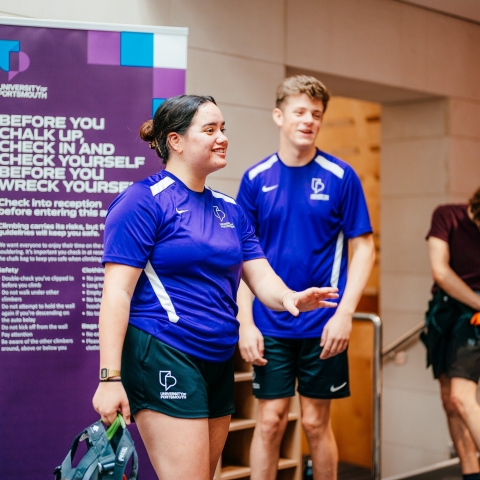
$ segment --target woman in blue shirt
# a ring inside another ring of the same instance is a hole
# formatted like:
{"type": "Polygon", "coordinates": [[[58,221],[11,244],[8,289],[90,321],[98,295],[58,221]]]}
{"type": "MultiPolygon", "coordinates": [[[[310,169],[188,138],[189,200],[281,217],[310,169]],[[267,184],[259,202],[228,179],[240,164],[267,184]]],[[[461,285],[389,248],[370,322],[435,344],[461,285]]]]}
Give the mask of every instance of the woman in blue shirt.
{"type": "Polygon", "coordinates": [[[270,267],[243,211],[232,198],[204,186],[207,175],[225,166],[228,140],[225,134],[225,121],[213,98],[205,96],[183,95],[166,100],[157,110],[154,119],[143,124],[139,133],[166,163],[165,169],[130,187],[117,197],[110,207],[106,218],[104,263],[105,277],[99,324],[100,340],[100,383],[93,400],[94,407],[105,423],[110,424],[119,410],[128,422],[133,415],[159,479],[180,478],[211,479],[226,438],[233,408],[233,370],[232,357],[238,337],[236,294],[241,276],[262,303],[275,310],[286,310],[296,316],[301,312],[337,305],[329,301],[337,297],[336,288],[310,288],[301,292],[291,291],[270,267]]]}

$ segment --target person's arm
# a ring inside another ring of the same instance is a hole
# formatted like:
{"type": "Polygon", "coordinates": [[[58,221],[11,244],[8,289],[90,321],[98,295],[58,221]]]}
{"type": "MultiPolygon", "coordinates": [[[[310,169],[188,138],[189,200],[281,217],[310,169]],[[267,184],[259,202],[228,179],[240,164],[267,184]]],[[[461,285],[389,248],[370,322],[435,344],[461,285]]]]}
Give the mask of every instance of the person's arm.
{"type": "Polygon", "coordinates": [[[322,335],[320,344],[323,348],[320,358],[324,359],[332,357],[342,352],[347,348],[352,327],[352,318],[367,282],[374,263],[375,255],[375,248],[373,239],[373,235],[369,233],[351,239],[352,255],[348,270],[347,280],[345,290],[343,296],[335,313],[325,326],[322,335]]]}
{"type": "MultiPolygon", "coordinates": [[[[130,304],[133,293],[142,269],[120,264],[106,263],[104,285],[100,310],[99,327],[100,359],[100,368],[106,368],[116,370],[121,370],[121,358],[123,345],[129,319],[130,304]]],[[[102,421],[107,424],[111,424],[116,416],[117,412],[121,412],[125,419],[126,423],[130,423],[130,410],[128,401],[125,391],[121,382],[100,382],[92,401],[94,408],[101,416],[102,421]]]]}
{"type": "Polygon", "coordinates": [[[243,279],[253,294],[266,306],[272,310],[277,311],[287,311],[294,316],[298,316],[300,312],[313,310],[318,308],[327,307],[337,307],[336,303],[329,301],[338,298],[337,288],[329,287],[312,287],[300,292],[296,292],[288,288],[282,280],[273,270],[268,262],[264,257],[243,262],[242,275],[243,279]]]}
{"type": "Polygon", "coordinates": [[[255,325],[252,311],[253,295],[243,280],[241,280],[237,295],[237,302],[239,309],[236,319],[240,322],[239,335],[239,348],[242,358],[247,362],[253,363],[255,365],[262,366],[266,365],[267,361],[264,357],[264,343],[263,336],[260,331],[255,325]]]}
{"type": "Polygon", "coordinates": [[[429,236],[428,241],[428,251],[431,269],[433,278],[437,285],[449,295],[459,301],[469,306],[475,310],[480,311],[480,295],[476,294],[455,272],[450,265],[450,251],[448,243],[436,237],[429,236]]]}

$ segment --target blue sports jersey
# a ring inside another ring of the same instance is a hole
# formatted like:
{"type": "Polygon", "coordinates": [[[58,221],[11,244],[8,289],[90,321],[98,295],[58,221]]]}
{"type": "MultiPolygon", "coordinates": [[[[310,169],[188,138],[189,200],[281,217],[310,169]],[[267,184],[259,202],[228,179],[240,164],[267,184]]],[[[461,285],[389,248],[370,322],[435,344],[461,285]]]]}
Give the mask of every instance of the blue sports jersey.
{"type": "Polygon", "coordinates": [[[238,329],[236,295],[244,261],[265,257],[254,232],[242,209],[232,198],[207,188],[201,193],[190,190],[184,183],[167,171],[162,171],[129,187],[113,201],[107,213],[105,229],[105,249],[102,261],[123,264],[143,269],[132,297],[129,322],[178,350],[206,361],[220,362],[231,358],[238,339],[238,329]]]}
{"type": "MultiPolygon", "coordinates": [[[[328,286],[339,287],[339,302],[345,288],[348,262],[348,239],[372,232],[367,207],[359,178],[349,164],[318,150],[315,158],[303,167],[287,167],[276,154],[268,157],[247,170],[243,177],[237,199],[255,228],[261,246],[274,270],[290,288],[300,291],[313,286],[328,286]]],[[[286,312],[274,312],[255,299],[253,309],[255,323],[264,335],[282,338],[311,338],[320,336],[326,323],[334,313],[335,309],[322,309],[301,313],[297,318],[286,312]]]]}

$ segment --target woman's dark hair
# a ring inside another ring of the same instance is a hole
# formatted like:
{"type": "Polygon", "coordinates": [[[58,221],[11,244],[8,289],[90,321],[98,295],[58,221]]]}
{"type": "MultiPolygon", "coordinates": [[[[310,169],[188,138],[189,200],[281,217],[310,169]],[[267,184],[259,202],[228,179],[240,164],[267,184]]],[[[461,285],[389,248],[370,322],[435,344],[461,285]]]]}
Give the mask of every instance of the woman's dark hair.
{"type": "Polygon", "coordinates": [[[480,188],[478,188],[473,195],[469,201],[469,203],[473,217],[476,222],[480,221],[480,188]]]}
{"type": "Polygon", "coordinates": [[[214,98],[210,96],[186,95],[179,95],[168,99],[163,102],[156,111],[153,120],[149,120],[143,123],[140,129],[139,133],[142,140],[149,142],[151,148],[156,150],[158,156],[163,159],[163,163],[167,163],[169,157],[170,151],[167,138],[170,133],[174,132],[181,135],[185,134],[192,122],[193,118],[202,104],[209,102],[216,104],[214,98]]]}

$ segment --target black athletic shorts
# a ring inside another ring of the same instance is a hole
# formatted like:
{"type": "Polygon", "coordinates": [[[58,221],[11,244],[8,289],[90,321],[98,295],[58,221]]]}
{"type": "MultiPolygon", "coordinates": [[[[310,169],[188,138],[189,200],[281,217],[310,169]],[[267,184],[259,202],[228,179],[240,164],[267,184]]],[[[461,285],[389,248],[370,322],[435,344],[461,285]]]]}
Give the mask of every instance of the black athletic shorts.
{"type": "Polygon", "coordinates": [[[458,377],[468,379],[478,384],[480,377],[480,327],[476,327],[470,324],[470,320],[475,311],[442,292],[438,290],[429,303],[429,308],[426,314],[427,326],[421,337],[427,348],[427,366],[432,365],[434,377],[438,379],[443,374],[450,378],[458,377]]]}
{"type": "Polygon", "coordinates": [[[265,348],[265,358],[269,361],[264,367],[254,366],[253,385],[253,394],[260,399],[275,399],[293,396],[295,392],[295,383],[298,378],[298,385],[297,389],[300,395],[311,398],[324,399],[344,398],[350,395],[349,386],[348,358],[347,351],[325,360],[319,359],[322,349],[320,345],[320,338],[304,339],[290,339],[276,338],[265,336],[264,340],[265,348]]]}
{"type": "Polygon", "coordinates": [[[151,335],[133,326],[128,326],[122,354],[122,381],[128,397],[132,416],[141,409],[148,409],[179,418],[214,418],[229,415],[234,412],[234,382],[233,359],[218,363],[204,361],[183,353],[157,339],[151,335]]]}

